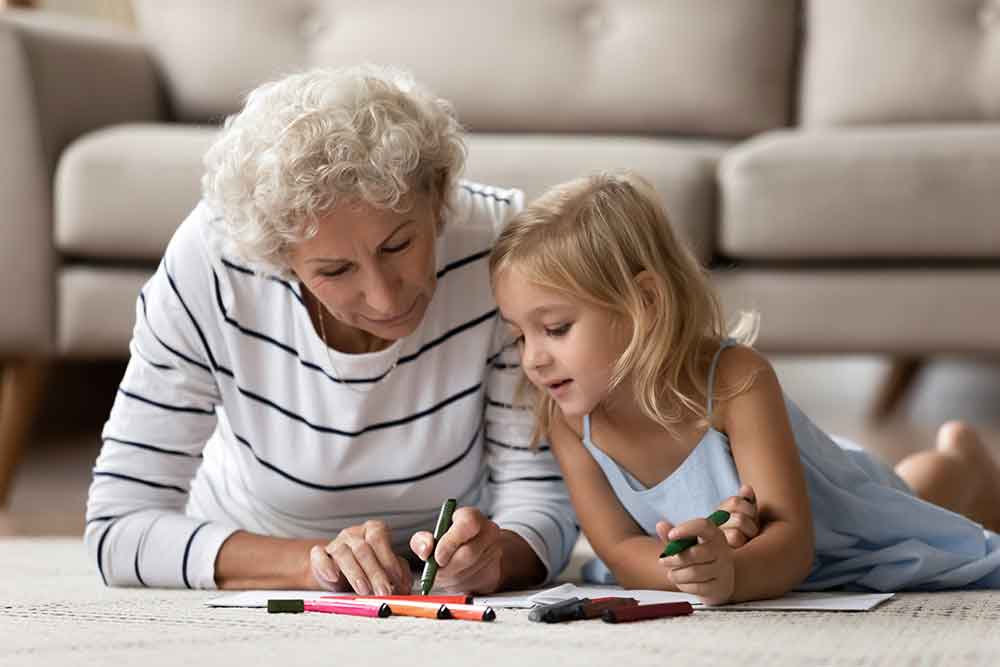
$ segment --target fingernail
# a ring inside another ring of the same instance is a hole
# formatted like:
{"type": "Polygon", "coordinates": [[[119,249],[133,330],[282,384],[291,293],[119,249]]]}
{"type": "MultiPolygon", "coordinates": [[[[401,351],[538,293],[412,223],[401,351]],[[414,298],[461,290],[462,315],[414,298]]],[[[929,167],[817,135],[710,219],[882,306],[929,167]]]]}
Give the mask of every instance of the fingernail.
{"type": "Polygon", "coordinates": [[[380,585],[376,587],[376,594],[382,596],[386,596],[393,594],[391,588],[385,585],[380,585]]]}

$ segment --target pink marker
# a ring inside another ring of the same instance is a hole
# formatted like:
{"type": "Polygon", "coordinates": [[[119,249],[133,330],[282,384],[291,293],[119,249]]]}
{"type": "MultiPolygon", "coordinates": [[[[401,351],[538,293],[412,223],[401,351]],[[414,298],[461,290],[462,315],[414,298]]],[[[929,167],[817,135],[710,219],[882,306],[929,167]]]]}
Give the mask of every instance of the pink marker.
{"type": "Polygon", "coordinates": [[[305,611],[346,615],[384,618],[391,615],[391,608],[385,603],[377,604],[351,600],[335,601],[331,600],[315,601],[293,600],[277,600],[268,600],[268,613],[301,613],[305,611]]]}

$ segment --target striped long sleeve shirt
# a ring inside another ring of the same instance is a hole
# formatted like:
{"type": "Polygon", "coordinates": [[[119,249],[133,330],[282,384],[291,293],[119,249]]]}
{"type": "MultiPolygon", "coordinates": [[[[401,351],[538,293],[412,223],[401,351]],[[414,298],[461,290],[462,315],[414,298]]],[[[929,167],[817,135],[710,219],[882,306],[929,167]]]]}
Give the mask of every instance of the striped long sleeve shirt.
{"type": "Polygon", "coordinates": [[[412,532],[432,529],[442,497],[458,497],[459,505],[476,506],[501,527],[516,532],[532,547],[553,578],[566,565],[578,531],[560,470],[547,447],[530,450],[531,413],[513,406],[513,395],[520,373],[516,351],[504,345],[500,321],[488,280],[488,254],[501,227],[524,204],[521,192],[462,182],[449,208],[448,222],[437,243],[437,289],[417,331],[376,353],[352,355],[326,349],[310,319],[299,283],[257,273],[230,254],[204,202],[178,227],[157,270],[138,295],[130,360],[106,424],[88,498],[85,540],[103,582],[116,586],[215,588],[214,564],[221,545],[237,529],[270,536],[332,539],[342,529],[375,517],[389,524],[396,552],[405,553],[412,532]]]}

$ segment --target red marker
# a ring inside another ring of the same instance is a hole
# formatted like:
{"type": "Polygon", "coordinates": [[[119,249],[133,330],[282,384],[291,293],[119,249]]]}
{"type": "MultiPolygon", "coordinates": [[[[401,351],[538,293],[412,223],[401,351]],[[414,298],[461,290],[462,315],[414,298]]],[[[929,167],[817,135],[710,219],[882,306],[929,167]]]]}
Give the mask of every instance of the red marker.
{"type": "Polygon", "coordinates": [[[692,605],[686,601],[679,602],[626,606],[605,610],[602,617],[604,621],[610,623],[630,622],[690,614],[694,611],[692,605]]]}

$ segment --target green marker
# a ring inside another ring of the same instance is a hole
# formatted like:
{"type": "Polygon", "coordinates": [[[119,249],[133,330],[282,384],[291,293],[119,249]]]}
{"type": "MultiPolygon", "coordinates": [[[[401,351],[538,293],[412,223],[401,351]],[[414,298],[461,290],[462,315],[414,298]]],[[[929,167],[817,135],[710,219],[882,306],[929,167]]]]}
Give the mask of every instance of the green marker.
{"type": "Polygon", "coordinates": [[[433,535],[433,541],[430,554],[425,563],[420,580],[422,595],[427,595],[432,589],[437,572],[438,565],[434,557],[434,551],[438,542],[451,526],[453,513],[458,501],[454,498],[449,498],[442,504],[433,535]]]}
{"type": "MultiPolygon", "coordinates": [[[[697,543],[697,538],[683,538],[685,539],[674,540],[670,541],[665,547],[661,554],[661,558],[675,555],[693,546],[697,543]]],[[[717,510],[706,518],[717,526],[721,526],[728,521],[730,514],[724,510],[717,510]]]]}

